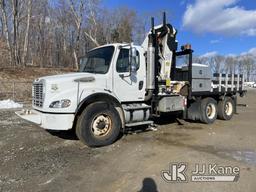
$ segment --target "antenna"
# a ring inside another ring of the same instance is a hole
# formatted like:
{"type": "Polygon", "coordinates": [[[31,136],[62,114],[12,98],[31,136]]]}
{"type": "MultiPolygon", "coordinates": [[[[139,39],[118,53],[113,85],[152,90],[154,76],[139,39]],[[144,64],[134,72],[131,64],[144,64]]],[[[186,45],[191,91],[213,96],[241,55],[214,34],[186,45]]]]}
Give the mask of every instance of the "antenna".
{"type": "Polygon", "coordinates": [[[166,26],[166,12],[163,12],[163,26],[166,26]]]}
{"type": "Polygon", "coordinates": [[[151,26],[152,34],[155,34],[155,26],[154,17],[152,17],[151,20],[151,26]]]}

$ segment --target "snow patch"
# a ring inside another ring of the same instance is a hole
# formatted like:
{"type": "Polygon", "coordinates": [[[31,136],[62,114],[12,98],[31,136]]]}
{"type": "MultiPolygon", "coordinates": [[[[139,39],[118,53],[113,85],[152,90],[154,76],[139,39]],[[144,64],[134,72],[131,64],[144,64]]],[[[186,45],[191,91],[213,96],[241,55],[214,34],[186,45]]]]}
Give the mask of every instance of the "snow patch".
{"type": "Polygon", "coordinates": [[[0,101],[0,109],[8,109],[17,108],[21,108],[24,106],[22,104],[16,103],[12,100],[8,99],[9,100],[4,100],[0,101]]]}

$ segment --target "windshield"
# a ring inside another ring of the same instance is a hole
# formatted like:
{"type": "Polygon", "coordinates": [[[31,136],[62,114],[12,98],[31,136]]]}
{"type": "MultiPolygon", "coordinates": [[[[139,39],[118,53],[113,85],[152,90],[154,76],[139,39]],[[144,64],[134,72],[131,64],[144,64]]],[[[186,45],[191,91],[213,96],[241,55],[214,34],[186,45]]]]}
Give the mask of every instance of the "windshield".
{"type": "Polygon", "coordinates": [[[110,47],[105,47],[93,50],[89,52],[88,53],[86,57],[82,57],[80,60],[80,72],[96,73],[101,74],[106,74],[108,71],[112,58],[114,51],[114,47],[112,46],[108,46],[110,47]]]}

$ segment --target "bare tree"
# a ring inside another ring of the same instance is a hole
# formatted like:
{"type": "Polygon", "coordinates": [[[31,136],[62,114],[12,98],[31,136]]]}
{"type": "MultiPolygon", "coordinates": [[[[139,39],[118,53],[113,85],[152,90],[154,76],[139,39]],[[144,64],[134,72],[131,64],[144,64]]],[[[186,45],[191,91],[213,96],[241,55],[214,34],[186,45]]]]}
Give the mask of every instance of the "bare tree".
{"type": "Polygon", "coordinates": [[[200,63],[202,64],[206,64],[210,66],[213,73],[222,73],[224,70],[224,65],[225,57],[220,55],[214,55],[210,56],[197,57],[195,60],[200,63]]]}
{"type": "Polygon", "coordinates": [[[247,79],[247,81],[250,81],[251,77],[251,75],[253,72],[255,68],[255,60],[251,57],[248,55],[244,55],[246,56],[242,56],[241,60],[244,66],[244,69],[246,73],[247,79]]]}
{"type": "Polygon", "coordinates": [[[3,21],[1,13],[0,15],[0,29],[1,37],[5,36],[4,35],[3,28],[3,21]]]}
{"type": "Polygon", "coordinates": [[[2,22],[3,32],[5,36],[6,42],[9,52],[9,58],[11,64],[12,62],[12,53],[10,37],[10,33],[8,27],[8,20],[7,13],[6,0],[0,0],[0,5],[2,16],[2,22]]]}
{"type": "Polygon", "coordinates": [[[86,9],[88,13],[86,15],[88,25],[86,30],[85,28],[83,31],[84,35],[96,45],[94,46],[98,46],[100,45],[97,39],[98,29],[99,26],[98,25],[96,17],[97,7],[97,1],[88,0],[86,1],[87,5],[87,9],[86,9]]]}
{"type": "Polygon", "coordinates": [[[136,17],[136,13],[132,10],[130,10],[127,8],[122,7],[117,9],[111,10],[107,10],[101,11],[101,16],[98,22],[101,25],[97,26],[100,28],[101,33],[98,33],[98,40],[99,38],[101,43],[109,43],[124,42],[128,43],[134,40],[135,39],[137,43],[142,41],[141,36],[145,37],[145,35],[144,24],[142,23],[137,22],[136,17]],[[138,29],[141,28],[141,30],[138,29]]]}
{"type": "Polygon", "coordinates": [[[15,65],[19,65],[20,63],[18,42],[18,0],[12,0],[12,8],[13,24],[13,47],[14,61],[15,65]]]}
{"type": "Polygon", "coordinates": [[[225,71],[226,73],[230,73],[232,74],[233,72],[233,75],[236,71],[237,61],[236,57],[232,56],[227,56],[225,59],[224,63],[225,67],[224,65],[225,71]]]}
{"type": "Polygon", "coordinates": [[[30,23],[31,19],[32,7],[32,0],[28,0],[27,3],[27,18],[26,29],[24,41],[23,53],[22,58],[22,63],[25,67],[26,63],[26,59],[28,50],[29,40],[30,23]]]}
{"type": "Polygon", "coordinates": [[[76,44],[74,51],[73,50],[73,54],[75,61],[75,66],[78,70],[78,56],[79,44],[81,32],[81,28],[83,19],[84,9],[84,1],[82,0],[80,0],[78,8],[78,10],[76,10],[76,7],[75,2],[74,2],[71,0],[69,0],[71,10],[73,14],[76,26],[76,31],[75,46],[76,44]]]}
{"type": "MultiPolygon", "coordinates": [[[[56,0],[53,5],[51,0],[42,0],[38,1],[30,0],[0,0],[0,41],[2,49],[5,56],[8,50],[9,63],[19,67],[23,66],[30,67],[28,66],[47,67],[71,67],[78,68],[78,57],[84,54],[90,49],[103,44],[117,42],[131,42],[138,33],[134,33],[136,18],[136,12],[127,8],[123,8],[112,10],[104,10],[100,5],[100,0],[56,0]]],[[[136,25],[136,31],[139,31],[140,25],[136,25]]]]}
{"type": "Polygon", "coordinates": [[[224,57],[220,55],[217,55],[213,57],[212,60],[211,65],[213,72],[218,73],[223,73],[224,69],[224,68],[223,64],[224,66],[225,57],[224,57]]]}

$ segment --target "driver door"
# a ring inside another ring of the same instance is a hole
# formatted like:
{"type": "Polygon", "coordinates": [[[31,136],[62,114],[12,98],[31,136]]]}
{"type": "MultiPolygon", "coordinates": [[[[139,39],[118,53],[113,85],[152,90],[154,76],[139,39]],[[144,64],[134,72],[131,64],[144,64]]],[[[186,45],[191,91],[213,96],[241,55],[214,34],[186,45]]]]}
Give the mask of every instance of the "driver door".
{"type": "Polygon", "coordinates": [[[130,73],[129,56],[129,49],[125,48],[121,48],[119,51],[118,56],[116,59],[116,64],[114,68],[114,92],[121,102],[140,101],[144,101],[145,91],[146,82],[145,71],[145,60],[141,57],[140,50],[137,51],[137,57],[138,63],[136,68],[137,68],[136,72],[134,72],[130,73]]]}

